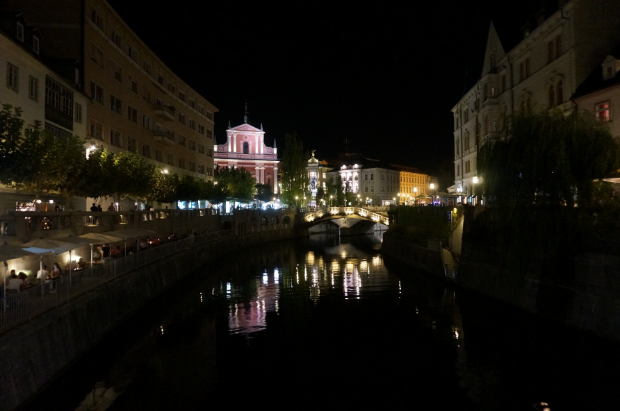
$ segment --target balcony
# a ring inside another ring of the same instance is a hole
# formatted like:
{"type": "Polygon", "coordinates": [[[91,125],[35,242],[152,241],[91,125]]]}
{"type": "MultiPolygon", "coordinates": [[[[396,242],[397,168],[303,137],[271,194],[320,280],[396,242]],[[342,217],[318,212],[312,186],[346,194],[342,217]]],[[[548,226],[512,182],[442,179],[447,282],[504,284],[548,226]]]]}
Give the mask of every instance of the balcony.
{"type": "Polygon", "coordinates": [[[175,134],[173,131],[165,130],[153,130],[153,139],[157,141],[162,141],[169,145],[174,145],[176,142],[175,138],[175,134]]]}
{"type": "Polygon", "coordinates": [[[157,105],[153,105],[155,106],[153,107],[155,116],[156,116],[164,120],[168,120],[171,121],[175,120],[175,110],[174,106],[157,105]]]}

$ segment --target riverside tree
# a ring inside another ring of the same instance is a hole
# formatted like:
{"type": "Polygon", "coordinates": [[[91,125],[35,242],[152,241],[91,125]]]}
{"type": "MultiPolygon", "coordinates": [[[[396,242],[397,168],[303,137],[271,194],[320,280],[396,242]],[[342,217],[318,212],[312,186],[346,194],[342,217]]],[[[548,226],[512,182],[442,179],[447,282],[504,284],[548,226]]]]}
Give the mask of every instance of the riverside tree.
{"type": "Polygon", "coordinates": [[[285,145],[282,158],[280,165],[282,173],[282,201],[286,204],[290,206],[296,205],[295,197],[301,199],[308,190],[309,182],[307,174],[307,160],[309,157],[309,153],[303,149],[303,142],[297,138],[297,133],[289,133],[285,135],[285,145]]]}
{"type": "Polygon", "coordinates": [[[478,170],[483,179],[482,189],[484,196],[497,203],[519,205],[553,205],[564,204],[573,206],[577,197],[579,205],[588,204],[592,199],[594,181],[602,178],[607,174],[618,169],[620,161],[620,147],[617,140],[612,137],[606,124],[596,120],[590,113],[575,111],[567,117],[558,112],[544,112],[527,116],[515,115],[506,119],[504,127],[497,137],[486,141],[481,147],[478,158],[478,170]]]}

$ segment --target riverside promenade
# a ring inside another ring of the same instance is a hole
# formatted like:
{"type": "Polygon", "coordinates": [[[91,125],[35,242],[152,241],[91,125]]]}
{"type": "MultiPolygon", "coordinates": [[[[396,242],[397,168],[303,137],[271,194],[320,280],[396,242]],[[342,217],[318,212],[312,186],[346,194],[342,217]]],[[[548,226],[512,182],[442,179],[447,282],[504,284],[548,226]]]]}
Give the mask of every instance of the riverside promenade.
{"type": "Polygon", "coordinates": [[[256,244],[295,238],[294,225],[281,222],[294,220],[294,210],[261,212],[257,210],[229,216],[210,216],[222,227],[231,227],[200,235],[191,235],[186,238],[117,259],[105,261],[79,273],[71,273],[62,277],[53,293],[47,284],[19,294],[12,300],[7,299],[7,306],[2,318],[0,361],[3,366],[0,372],[0,410],[12,410],[28,401],[44,386],[61,374],[63,370],[91,349],[121,323],[167,289],[189,275],[208,266],[210,261],[231,256],[242,258],[244,248],[256,244]],[[261,225],[260,220],[273,223],[261,225]],[[259,222],[255,227],[252,223],[255,219],[259,222]]]}

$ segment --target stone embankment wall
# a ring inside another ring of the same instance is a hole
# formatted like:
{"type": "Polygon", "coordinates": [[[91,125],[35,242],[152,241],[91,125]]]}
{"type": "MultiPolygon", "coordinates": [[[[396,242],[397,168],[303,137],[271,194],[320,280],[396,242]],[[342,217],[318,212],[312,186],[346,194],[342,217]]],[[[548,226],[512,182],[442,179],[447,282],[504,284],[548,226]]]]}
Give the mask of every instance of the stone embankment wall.
{"type": "Polygon", "coordinates": [[[383,235],[382,254],[387,257],[408,265],[420,270],[441,278],[445,278],[440,252],[434,249],[417,246],[396,237],[393,233],[387,232],[383,235]]]}
{"type": "Polygon", "coordinates": [[[232,236],[181,251],[175,255],[152,263],[107,283],[4,333],[1,337],[0,354],[0,410],[13,410],[28,400],[77,360],[122,322],[168,288],[212,260],[237,252],[245,246],[292,238],[296,235],[292,229],[250,233],[242,236],[232,236]]]}

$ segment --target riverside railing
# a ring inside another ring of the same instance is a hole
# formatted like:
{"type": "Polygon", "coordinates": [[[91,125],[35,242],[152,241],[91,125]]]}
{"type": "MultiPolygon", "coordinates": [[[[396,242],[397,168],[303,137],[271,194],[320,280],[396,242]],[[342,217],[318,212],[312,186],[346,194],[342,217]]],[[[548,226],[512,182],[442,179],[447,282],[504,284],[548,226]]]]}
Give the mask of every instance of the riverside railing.
{"type": "Polygon", "coordinates": [[[2,309],[0,313],[0,331],[64,303],[111,280],[124,275],[151,262],[176,253],[181,250],[186,249],[218,239],[227,237],[232,234],[232,230],[222,230],[178,240],[114,259],[108,257],[104,259],[102,263],[96,263],[85,269],[77,271],[66,270],[60,278],[46,281],[45,283],[30,287],[21,291],[7,290],[5,299],[2,294],[2,309]]]}

